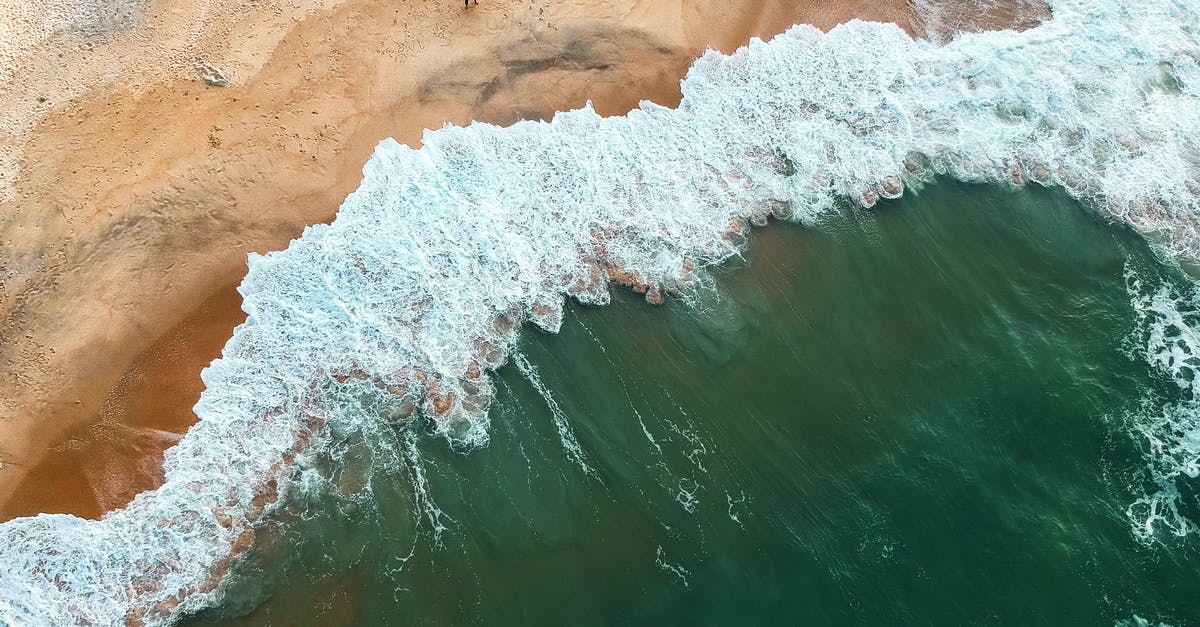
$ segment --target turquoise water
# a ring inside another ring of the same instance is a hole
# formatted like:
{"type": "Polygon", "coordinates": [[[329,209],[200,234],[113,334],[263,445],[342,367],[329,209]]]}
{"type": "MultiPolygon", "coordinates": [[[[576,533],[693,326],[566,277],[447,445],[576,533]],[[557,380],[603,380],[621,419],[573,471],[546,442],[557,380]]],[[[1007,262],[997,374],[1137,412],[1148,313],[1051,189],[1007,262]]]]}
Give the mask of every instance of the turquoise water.
{"type": "Polygon", "coordinates": [[[602,118],[589,107],[503,128],[481,123],[430,131],[418,150],[383,139],[331,224],[310,226],[284,250],[250,257],[240,289],[247,318],[204,372],[195,425],[164,455],[163,484],[98,520],[43,515],[0,523],[0,622],[167,624],[214,606],[261,621],[347,621],[648,622],[657,618],[901,622],[1192,620],[1191,566],[1200,468],[1200,290],[1158,267],[1137,240],[1109,231],[1054,198],[950,187],[868,213],[838,216],[843,202],[865,207],[927,188],[937,179],[1061,189],[1110,221],[1149,236],[1169,258],[1200,260],[1200,6],[1174,0],[1051,0],[1052,20],[1023,32],[965,33],[941,45],[912,39],[896,25],[853,21],[824,33],[804,25],[726,56],[710,51],[689,68],[677,109],[644,103],[624,116],[602,118]],[[657,311],[626,294],[613,312],[564,308],[564,294],[594,306],[610,302],[607,277],[647,289],[647,298],[713,281],[709,266],[727,264],[717,289],[657,311]],[[741,229],[771,217],[822,229],[759,234],[746,267],[735,267],[741,229]],[[263,551],[256,564],[241,564],[250,545],[263,551]],[[396,425],[417,411],[419,428],[396,425]],[[241,582],[222,576],[237,561],[241,582]]]}
{"type": "MultiPolygon", "coordinates": [[[[657,309],[621,290],[607,308],[571,306],[559,335],[527,330],[517,359],[500,369],[488,446],[463,454],[423,428],[362,421],[371,432],[340,433],[328,457],[310,464],[290,507],[259,535],[259,554],[237,573],[223,606],[190,619],[190,624],[822,624],[1111,624],[1136,617],[1187,625],[1200,617],[1197,537],[1139,539],[1128,507],[1154,487],[1148,475],[1146,441],[1129,426],[1181,393],[1143,360],[1127,277],[1132,273],[1147,285],[1185,285],[1184,278],[1160,265],[1139,237],[1099,221],[1063,194],[943,183],[872,210],[845,210],[813,230],[780,223],[754,232],[745,258],[720,270],[714,287],[657,309]]],[[[1182,482],[1184,513],[1195,506],[1194,489],[1182,482]]]]}

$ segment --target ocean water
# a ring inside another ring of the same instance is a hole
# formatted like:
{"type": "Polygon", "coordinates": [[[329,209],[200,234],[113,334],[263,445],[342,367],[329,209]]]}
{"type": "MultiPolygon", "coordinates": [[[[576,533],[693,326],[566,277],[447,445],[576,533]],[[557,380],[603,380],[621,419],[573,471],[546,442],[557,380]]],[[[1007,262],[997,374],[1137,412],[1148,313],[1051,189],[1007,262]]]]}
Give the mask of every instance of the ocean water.
{"type": "MultiPolygon", "coordinates": [[[[1063,193],[944,183],[872,210],[843,209],[816,230],[783,225],[756,232],[745,256],[717,272],[718,280],[689,306],[674,302],[657,309],[624,292],[607,308],[570,306],[559,333],[527,332],[498,376],[489,446],[463,455],[418,424],[341,433],[322,467],[325,478],[277,518],[277,537],[234,579],[224,608],[194,617],[187,625],[452,624],[1113,624],[1140,619],[1183,625],[1200,617],[1200,552],[1195,541],[1166,530],[1143,538],[1144,516],[1129,507],[1161,487],[1145,463],[1153,411],[1181,395],[1174,380],[1145,358],[1152,324],[1149,303],[1162,290],[1191,290],[1188,277],[1162,266],[1136,234],[1103,223],[1063,193]]],[[[1200,514],[1190,494],[1179,513],[1200,514]]]]}
{"type": "Polygon", "coordinates": [[[1196,480],[1200,475],[1200,295],[1184,272],[1200,261],[1200,6],[1177,1],[1054,0],[1052,20],[1028,31],[964,34],[944,43],[912,40],[894,25],[853,22],[825,34],[804,25],[726,56],[710,52],[690,69],[676,110],[647,103],[623,117],[602,118],[589,108],[504,128],[480,124],[429,132],[420,151],[383,140],[332,224],[311,226],[285,250],[250,258],[241,291],[248,318],[205,372],[197,423],[166,456],[164,485],[97,521],[45,515],[0,524],[0,620],[16,624],[165,624],[217,607],[228,613],[255,605],[280,573],[327,572],[376,612],[440,612],[449,618],[525,613],[483,599],[527,593],[512,569],[542,568],[552,594],[531,595],[565,615],[602,620],[604,599],[644,594],[645,620],[673,616],[722,593],[766,608],[827,607],[831,621],[873,592],[897,602],[874,616],[901,620],[899,598],[933,592],[929,577],[955,589],[946,599],[986,621],[1014,618],[1030,599],[1001,592],[1021,584],[1065,604],[1071,584],[1090,592],[1094,619],[1145,616],[1188,622],[1186,565],[1196,540],[1196,480]],[[507,509],[511,525],[560,550],[520,567],[503,529],[481,519],[507,509]],[[862,555],[907,557],[909,577],[847,558],[834,531],[852,522],[876,530],[859,532],[862,555]],[[1058,529],[1059,554],[1030,553],[963,534],[966,522],[1020,539],[1058,529]],[[430,574],[387,589],[395,604],[383,607],[371,555],[399,577],[425,562],[430,574]],[[921,245],[933,232],[963,243],[965,253],[947,257],[921,245]],[[1022,245],[1060,264],[1023,275],[1022,245]],[[985,573],[969,570],[985,553],[1025,562],[985,573]],[[754,274],[799,254],[786,282],[754,274]],[[558,444],[564,470],[539,465],[546,442],[558,444]],[[312,568],[272,565],[263,550],[308,563],[312,568]],[[1058,508],[1061,518],[1034,517],[1020,503],[1058,508]],[[1090,442],[1106,454],[1078,457],[1063,452],[1090,442]],[[786,568],[809,559],[811,581],[786,568]],[[501,584],[467,597],[470,581],[501,584]],[[953,501],[955,518],[925,514],[953,501]],[[731,572],[763,575],[734,587],[731,572]],[[477,541],[497,563],[462,548],[477,541]],[[924,502],[899,486],[925,485],[924,502]],[[818,311],[843,330],[815,326],[818,311]],[[642,496],[639,518],[621,507],[642,496]],[[1038,468],[1038,451],[1063,468],[1038,468]],[[1005,436],[1030,448],[1003,452],[1005,436]],[[927,536],[900,533],[904,518],[927,536]],[[776,291],[737,296],[751,284],[776,291]],[[659,366],[623,364],[633,354],[659,366]],[[946,574],[963,551],[962,573],[946,574]],[[1109,582],[1118,573],[1142,587],[1109,582]],[[1080,542],[1114,547],[1087,553],[1080,542]],[[807,559],[785,547],[809,546],[807,559]]]}

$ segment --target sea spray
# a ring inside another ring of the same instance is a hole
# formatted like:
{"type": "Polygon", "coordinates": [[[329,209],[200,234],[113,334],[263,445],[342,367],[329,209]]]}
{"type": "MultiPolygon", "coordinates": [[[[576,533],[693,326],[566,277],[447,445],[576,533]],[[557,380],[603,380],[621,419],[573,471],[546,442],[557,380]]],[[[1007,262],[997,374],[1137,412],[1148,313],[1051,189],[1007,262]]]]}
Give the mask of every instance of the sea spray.
{"type": "Polygon", "coordinates": [[[207,387],[195,409],[200,422],[166,455],[164,485],[97,521],[42,515],[0,525],[0,618],[9,623],[163,623],[220,601],[222,578],[254,541],[254,532],[340,422],[383,419],[422,424],[462,449],[486,443],[492,371],[507,361],[524,321],[551,332],[560,328],[565,297],[596,305],[609,302],[609,282],[629,286],[655,304],[706,279],[706,269],[737,254],[746,228],[777,218],[813,224],[842,201],[871,206],[943,175],[974,183],[1060,185],[1104,216],[1150,236],[1164,254],[1200,259],[1196,128],[1200,128],[1198,8],[1165,0],[1135,3],[1062,1],[1053,3],[1054,19],[1030,31],[965,34],[943,45],[912,40],[894,25],[852,22],[827,33],[799,26],[769,43],[756,41],[728,57],[711,51],[693,66],[682,86],[684,99],[674,111],[647,103],[623,117],[602,118],[589,108],[504,128],[481,124],[427,133],[418,151],[385,139],[365,167],[362,185],[344,202],[334,223],[311,227],[285,251],[252,257],[241,291],[248,318],[202,377],[207,387]]]}

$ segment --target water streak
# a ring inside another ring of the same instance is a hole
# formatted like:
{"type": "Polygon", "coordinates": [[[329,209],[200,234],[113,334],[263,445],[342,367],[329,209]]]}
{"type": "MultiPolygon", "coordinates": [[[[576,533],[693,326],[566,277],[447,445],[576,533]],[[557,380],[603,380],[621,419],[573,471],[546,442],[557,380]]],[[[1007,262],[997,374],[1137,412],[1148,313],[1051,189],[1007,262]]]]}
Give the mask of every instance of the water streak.
{"type": "MultiPolygon", "coordinates": [[[[333,223],[310,227],[284,251],[252,257],[241,291],[248,318],[202,377],[207,387],[195,409],[199,421],[166,457],[164,485],[97,521],[46,515],[0,524],[0,617],[12,623],[162,623],[221,601],[221,580],[253,544],[255,528],[282,500],[314,452],[329,444],[328,426],[376,418],[422,424],[464,450],[486,442],[493,370],[507,362],[524,321],[553,332],[561,325],[565,297],[596,306],[609,302],[609,283],[629,286],[656,304],[707,279],[706,269],[739,253],[746,228],[776,218],[812,224],[847,200],[869,206],[944,175],[981,184],[1061,186],[1105,217],[1149,235],[1165,254],[1200,259],[1200,146],[1200,42],[1195,5],[1172,1],[1058,0],[1051,21],[1029,31],[963,34],[944,45],[912,40],[894,25],[851,22],[827,33],[799,25],[770,43],[756,41],[731,56],[709,52],[690,69],[677,110],[646,104],[622,117],[602,118],[589,108],[504,128],[481,124],[426,133],[421,151],[382,141],[333,223]]],[[[1184,428],[1166,449],[1191,438],[1184,428]]]]}

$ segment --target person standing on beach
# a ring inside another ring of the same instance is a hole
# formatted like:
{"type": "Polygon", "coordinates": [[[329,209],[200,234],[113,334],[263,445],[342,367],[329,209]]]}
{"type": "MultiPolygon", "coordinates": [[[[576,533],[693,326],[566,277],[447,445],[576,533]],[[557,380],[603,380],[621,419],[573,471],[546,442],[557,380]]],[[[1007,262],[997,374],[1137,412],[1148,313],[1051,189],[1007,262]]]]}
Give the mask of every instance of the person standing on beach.
{"type": "MultiPolygon", "coordinates": [[[[465,0],[465,7],[469,7],[470,5],[471,0],[465,0]]],[[[475,4],[478,5],[478,0],[474,0],[475,4]]]]}

